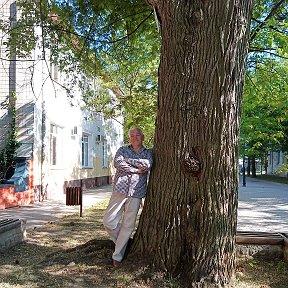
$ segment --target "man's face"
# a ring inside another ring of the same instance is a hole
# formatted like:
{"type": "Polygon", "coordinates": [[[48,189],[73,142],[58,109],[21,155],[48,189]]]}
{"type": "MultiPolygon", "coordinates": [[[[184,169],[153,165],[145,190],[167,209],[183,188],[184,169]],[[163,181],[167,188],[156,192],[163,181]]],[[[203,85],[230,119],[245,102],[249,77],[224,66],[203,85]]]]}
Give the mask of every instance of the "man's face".
{"type": "Polygon", "coordinates": [[[142,146],[143,140],[143,136],[140,131],[136,130],[131,130],[130,133],[129,138],[130,144],[134,147],[138,148],[142,146]]]}

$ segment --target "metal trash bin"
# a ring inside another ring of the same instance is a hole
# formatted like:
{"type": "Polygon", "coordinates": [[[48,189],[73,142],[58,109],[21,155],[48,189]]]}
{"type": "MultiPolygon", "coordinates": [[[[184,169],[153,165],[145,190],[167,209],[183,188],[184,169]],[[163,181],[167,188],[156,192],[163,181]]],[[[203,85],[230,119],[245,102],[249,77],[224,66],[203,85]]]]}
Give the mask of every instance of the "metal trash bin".
{"type": "Polygon", "coordinates": [[[82,192],[82,188],[80,187],[66,187],[66,206],[75,206],[80,205],[80,217],[82,217],[82,197],[83,199],[82,192]]]}

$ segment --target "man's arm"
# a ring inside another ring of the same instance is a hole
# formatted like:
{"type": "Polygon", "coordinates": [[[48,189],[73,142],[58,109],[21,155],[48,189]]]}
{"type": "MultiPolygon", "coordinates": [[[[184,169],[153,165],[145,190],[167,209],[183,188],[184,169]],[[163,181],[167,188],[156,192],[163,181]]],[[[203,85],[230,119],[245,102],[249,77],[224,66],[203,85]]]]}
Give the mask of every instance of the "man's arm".
{"type": "Polygon", "coordinates": [[[125,158],[124,161],[129,164],[146,172],[150,171],[153,164],[153,155],[151,150],[146,150],[146,157],[148,158],[137,159],[129,158],[125,158]]]}
{"type": "Polygon", "coordinates": [[[115,157],[114,158],[114,167],[118,170],[128,173],[140,173],[138,174],[146,173],[143,169],[139,169],[140,167],[139,168],[125,161],[125,155],[127,158],[127,153],[125,153],[125,147],[120,147],[116,153],[115,157]]]}

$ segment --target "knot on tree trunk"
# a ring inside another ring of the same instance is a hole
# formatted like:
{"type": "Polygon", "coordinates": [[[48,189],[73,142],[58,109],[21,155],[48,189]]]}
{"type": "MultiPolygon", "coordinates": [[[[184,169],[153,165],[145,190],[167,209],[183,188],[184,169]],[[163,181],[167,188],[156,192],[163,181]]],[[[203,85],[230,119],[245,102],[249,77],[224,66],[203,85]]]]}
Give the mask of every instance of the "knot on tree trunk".
{"type": "Polygon", "coordinates": [[[186,152],[185,155],[182,160],[181,167],[183,172],[188,176],[196,177],[198,182],[201,174],[201,163],[199,159],[196,154],[195,150],[193,147],[193,152],[186,152]]]}

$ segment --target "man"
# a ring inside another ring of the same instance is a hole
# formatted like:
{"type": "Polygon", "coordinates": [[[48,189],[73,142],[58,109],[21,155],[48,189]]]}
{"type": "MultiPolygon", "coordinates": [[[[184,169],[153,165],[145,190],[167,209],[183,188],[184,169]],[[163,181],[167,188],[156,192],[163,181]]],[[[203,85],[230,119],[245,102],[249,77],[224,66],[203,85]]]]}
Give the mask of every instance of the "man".
{"type": "Polygon", "coordinates": [[[153,162],[152,151],[143,147],[144,136],[140,128],[131,128],[129,131],[129,139],[130,145],[120,147],[116,153],[114,160],[114,167],[116,168],[116,172],[113,183],[113,191],[103,219],[103,223],[106,230],[115,244],[115,250],[112,256],[113,266],[118,266],[123,259],[128,242],[129,239],[134,229],[137,215],[143,197],[145,197],[147,189],[147,178],[153,162]]]}

